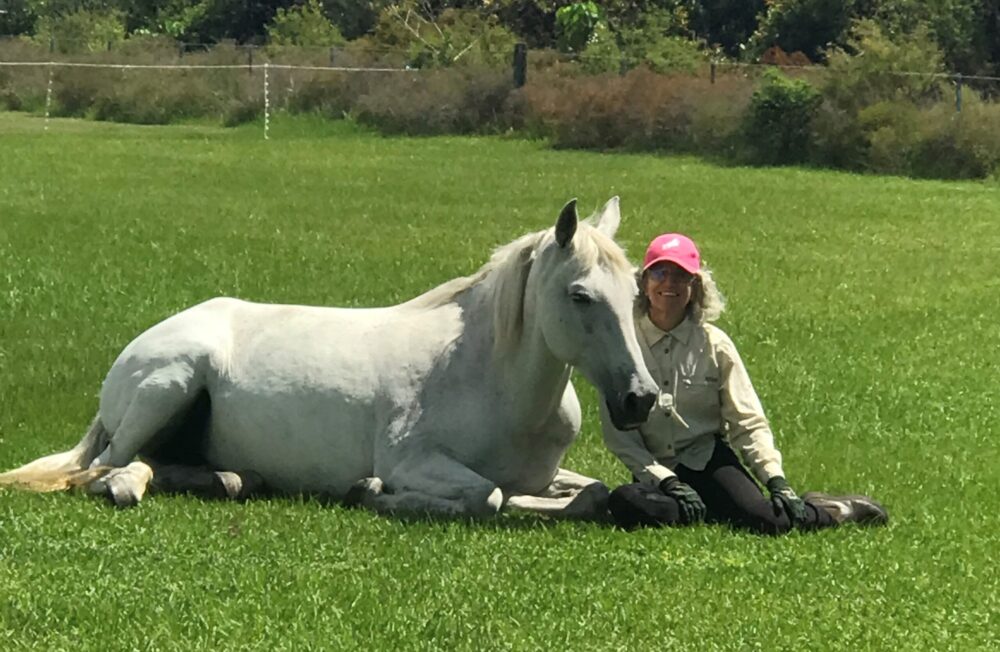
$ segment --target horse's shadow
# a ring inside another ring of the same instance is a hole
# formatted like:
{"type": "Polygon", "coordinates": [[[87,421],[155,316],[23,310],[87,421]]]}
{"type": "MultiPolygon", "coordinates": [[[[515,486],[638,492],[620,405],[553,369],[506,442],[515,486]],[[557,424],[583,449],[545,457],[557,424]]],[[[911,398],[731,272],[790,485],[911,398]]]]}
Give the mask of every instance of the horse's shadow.
{"type": "MultiPolygon", "coordinates": [[[[604,530],[618,529],[608,513],[605,520],[598,519],[588,520],[555,518],[535,513],[502,511],[496,515],[484,517],[473,517],[466,515],[449,515],[427,512],[375,512],[356,505],[345,504],[344,500],[326,494],[305,492],[287,493],[263,489],[237,501],[190,492],[178,492],[155,494],[153,500],[169,500],[182,497],[204,503],[233,503],[240,504],[258,502],[293,505],[310,504],[337,511],[368,514],[373,517],[407,525],[459,526],[482,530],[509,531],[542,531],[566,523],[584,524],[604,530]]],[[[106,509],[117,509],[112,501],[105,501],[106,509]]]]}

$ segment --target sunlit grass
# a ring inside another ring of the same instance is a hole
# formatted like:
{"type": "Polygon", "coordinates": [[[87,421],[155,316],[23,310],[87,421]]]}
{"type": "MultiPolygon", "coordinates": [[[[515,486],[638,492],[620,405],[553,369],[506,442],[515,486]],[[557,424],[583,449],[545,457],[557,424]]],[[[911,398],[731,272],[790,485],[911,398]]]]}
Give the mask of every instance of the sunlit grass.
{"type": "MultiPolygon", "coordinates": [[[[718,168],[693,159],[548,151],[542,144],[491,138],[387,139],[342,124],[278,121],[266,143],[257,125],[230,131],[206,127],[147,128],[52,120],[0,113],[0,469],[74,445],[93,415],[101,379],[117,352],[142,329],[190,304],[220,293],[264,301],[372,307],[401,301],[484,263],[492,247],[552,223],[563,203],[575,195],[586,212],[618,193],[624,218],[619,237],[635,260],[657,232],[678,229],[696,238],[730,304],[722,325],[736,340],[773,423],[793,487],[872,493],[892,510],[890,527],[763,539],[710,526],[629,534],[605,527],[506,517],[491,523],[405,522],[303,500],[277,499],[234,505],[154,496],[134,511],[118,512],[83,496],[0,493],[0,649],[75,650],[644,649],[997,649],[1000,583],[993,559],[999,550],[997,433],[1000,290],[995,260],[1000,249],[1000,190],[990,184],[925,182],[799,170],[718,168]]],[[[580,380],[585,429],[566,466],[619,484],[627,473],[601,445],[594,393],[580,380]]]]}

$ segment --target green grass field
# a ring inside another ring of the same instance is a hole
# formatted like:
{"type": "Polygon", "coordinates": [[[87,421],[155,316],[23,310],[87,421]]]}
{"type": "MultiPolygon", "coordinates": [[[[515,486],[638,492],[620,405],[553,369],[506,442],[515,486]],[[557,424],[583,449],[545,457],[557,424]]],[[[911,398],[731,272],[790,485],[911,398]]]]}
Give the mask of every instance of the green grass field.
{"type": "MultiPolygon", "coordinates": [[[[187,306],[219,294],[263,301],[369,306],[398,302],[482,265],[493,247],[550,224],[570,196],[587,212],[617,193],[622,199],[621,240],[635,260],[651,236],[676,229],[695,237],[730,303],[721,324],[737,342],[771,419],[795,488],[871,493],[888,505],[894,521],[884,530],[854,528],[768,540],[712,526],[627,533],[608,527],[504,516],[487,523],[404,521],[293,498],[230,504],[154,495],[133,511],[118,511],[82,495],[0,492],[0,650],[710,650],[994,650],[1000,648],[1000,535],[999,374],[995,371],[1000,344],[1000,187],[982,184],[926,182],[801,170],[720,168],[689,158],[551,151],[540,143],[488,138],[388,139],[336,124],[279,118],[268,143],[255,125],[232,130],[193,126],[150,128],[64,121],[0,113],[0,469],[75,445],[95,412],[101,379],[119,350],[144,328],[187,306]]],[[[583,432],[565,466],[616,485],[627,473],[601,445],[595,393],[578,379],[585,415],[583,432]]]]}

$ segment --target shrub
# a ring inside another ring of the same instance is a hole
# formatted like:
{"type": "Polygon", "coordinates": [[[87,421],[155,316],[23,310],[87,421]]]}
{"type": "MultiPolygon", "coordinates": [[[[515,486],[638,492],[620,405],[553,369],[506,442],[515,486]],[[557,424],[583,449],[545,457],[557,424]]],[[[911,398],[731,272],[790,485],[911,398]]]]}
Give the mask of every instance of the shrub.
{"type": "Polygon", "coordinates": [[[918,177],[969,179],[990,177],[1000,168],[1000,105],[969,101],[959,114],[949,103],[941,103],[922,112],[919,124],[919,138],[912,151],[910,168],[907,172],[918,177]]]}
{"type": "Polygon", "coordinates": [[[368,39],[359,39],[367,49],[398,49],[408,51],[408,65],[417,68],[448,67],[459,65],[476,67],[485,66],[508,65],[517,38],[492,15],[484,19],[478,11],[463,9],[447,9],[435,18],[428,17],[410,2],[389,5],[383,10],[372,36],[368,39]]]}
{"type": "Polygon", "coordinates": [[[315,73],[302,79],[287,99],[287,107],[292,112],[314,112],[330,118],[339,119],[351,113],[358,99],[368,94],[370,88],[378,86],[381,80],[385,80],[385,75],[394,73],[315,73]]]}
{"type": "Polygon", "coordinates": [[[878,102],[900,100],[918,104],[935,101],[942,96],[942,82],[931,75],[943,72],[942,55],[925,27],[920,27],[896,41],[886,36],[878,25],[871,21],[856,21],[848,45],[849,50],[834,49],[828,53],[828,74],[822,90],[824,96],[838,109],[853,112],[878,102]]]}
{"type": "Polygon", "coordinates": [[[555,15],[557,46],[564,52],[583,52],[595,38],[595,32],[603,23],[603,13],[600,6],[591,1],[573,3],[563,6],[556,10],[555,15]]]}
{"type": "Polygon", "coordinates": [[[111,72],[99,69],[57,69],[53,76],[53,91],[52,95],[53,103],[51,113],[56,116],[69,117],[84,117],[93,105],[98,94],[110,88],[111,84],[110,78],[111,72]]]}
{"type": "Polygon", "coordinates": [[[335,25],[325,16],[321,3],[317,0],[308,0],[305,4],[287,9],[279,8],[271,22],[267,27],[268,43],[277,46],[320,46],[343,45],[346,40],[335,25]]]}
{"type": "Polygon", "coordinates": [[[507,124],[502,109],[513,84],[508,71],[482,70],[464,68],[426,72],[417,74],[393,74],[383,78],[355,103],[356,118],[361,123],[373,126],[384,132],[420,135],[455,133],[460,134],[498,130],[507,124]]]}
{"type": "Polygon", "coordinates": [[[858,122],[868,143],[866,167],[873,171],[890,174],[905,174],[908,170],[912,152],[919,139],[918,128],[920,118],[919,111],[911,104],[899,101],[878,102],[864,109],[858,115],[858,122]]]}
{"type": "Polygon", "coordinates": [[[166,124],[187,118],[222,115],[223,101],[214,93],[209,80],[204,74],[190,74],[180,71],[169,71],[156,76],[127,73],[116,83],[103,87],[95,96],[93,102],[93,117],[98,120],[142,124],[166,124]]]}
{"type": "Polygon", "coordinates": [[[693,73],[706,62],[707,57],[700,43],[682,37],[678,34],[680,18],[674,13],[662,9],[644,12],[636,23],[618,27],[617,36],[625,66],[629,69],[644,65],[656,72],[662,73],[681,72],[693,73]]]}
{"type": "Polygon", "coordinates": [[[767,8],[749,44],[750,51],[758,54],[775,45],[788,52],[802,52],[812,60],[821,60],[824,51],[832,43],[842,44],[853,12],[857,10],[853,2],[831,2],[827,0],[769,0],[767,8]]]}
{"type": "Polygon", "coordinates": [[[74,12],[58,15],[44,16],[38,19],[35,29],[35,39],[43,44],[52,44],[59,53],[84,53],[109,50],[111,46],[124,40],[125,28],[121,15],[117,12],[89,11],[85,9],[80,9],[74,12]]]}
{"type": "Polygon", "coordinates": [[[856,115],[836,108],[828,101],[823,101],[819,106],[811,124],[812,128],[810,162],[825,167],[853,170],[861,170],[867,168],[870,145],[867,136],[856,115]]]}
{"type": "Polygon", "coordinates": [[[609,72],[619,72],[622,68],[623,63],[622,54],[617,44],[615,37],[604,23],[598,23],[593,32],[590,40],[585,49],[578,57],[578,61],[583,72],[590,74],[599,74],[609,72]]]}
{"type": "Polygon", "coordinates": [[[755,161],[767,164],[799,163],[807,161],[812,133],[812,121],[821,102],[820,93],[807,81],[789,78],[773,67],[765,72],[762,82],[753,93],[748,111],[745,117],[744,130],[748,152],[755,161]]]}
{"type": "Polygon", "coordinates": [[[609,75],[597,77],[569,78],[549,74],[532,76],[517,97],[524,125],[530,132],[550,137],[556,146],[567,147],[625,148],[640,150],[667,149],[677,151],[698,151],[706,153],[723,153],[731,150],[735,130],[748,103],[753,86],[742,76],[720,76],[714,85],[707,79],[681,75],[661,75],[643,67],[628,72],[625,76],[609,75]]]}

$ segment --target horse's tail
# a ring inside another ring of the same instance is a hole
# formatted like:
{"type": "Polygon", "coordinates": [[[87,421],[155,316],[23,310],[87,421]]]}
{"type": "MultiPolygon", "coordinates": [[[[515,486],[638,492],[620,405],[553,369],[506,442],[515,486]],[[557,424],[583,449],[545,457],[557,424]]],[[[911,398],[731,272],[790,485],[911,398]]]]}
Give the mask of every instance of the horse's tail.
{"type": "Polygon", "coordinates": [[[47,492],[63,490],[82,485],[107,473],[108,469],[104,467],[89,469],[89,465],[107,445],[109,441],[109,434],[98,416],[93,422],[84,438],[71,450],[46,456],[0,475],[0,486],[9,486],[34,492],[47,492]]]}

